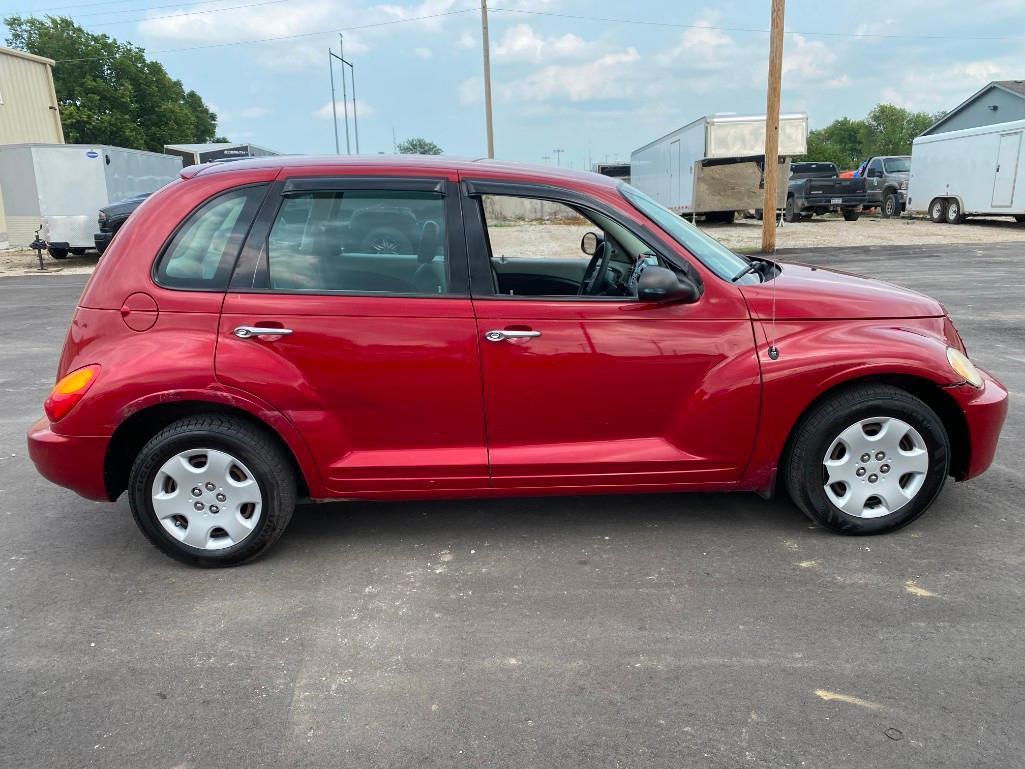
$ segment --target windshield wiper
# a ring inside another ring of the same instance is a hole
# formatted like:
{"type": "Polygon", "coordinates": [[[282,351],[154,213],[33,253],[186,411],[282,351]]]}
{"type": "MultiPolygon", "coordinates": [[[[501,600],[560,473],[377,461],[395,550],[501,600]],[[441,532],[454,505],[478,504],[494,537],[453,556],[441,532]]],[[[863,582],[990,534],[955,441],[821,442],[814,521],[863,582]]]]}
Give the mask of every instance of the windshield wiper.
{"type": "Polygon", "coordinates": [[[735,283],[748,274],[756,271],[764,282],[766,274],[763,270],[763,266],[768,266],[770,269],[776,267],[776,263],[771,260],[758,256],[748,256],[749,262],[747,266],[731,278],[731,282],[735,283]]]}

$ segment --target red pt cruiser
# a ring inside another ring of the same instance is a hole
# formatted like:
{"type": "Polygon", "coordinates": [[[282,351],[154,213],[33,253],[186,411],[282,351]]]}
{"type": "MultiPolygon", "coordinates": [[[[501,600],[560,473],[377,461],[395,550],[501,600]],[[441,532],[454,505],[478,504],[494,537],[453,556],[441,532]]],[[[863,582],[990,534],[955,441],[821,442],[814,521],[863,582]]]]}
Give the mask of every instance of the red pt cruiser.
{"type": "Polygon", "coordinates": [[[279,538],[298,499],[393,499],[692,490],[773,492],[778,482],[812,520],[843,533],[871,535],[914,521],[934,501],[948,476],[965,481],[990,465],[1007,408],[1005,387],[972,364],[943,306],[927,297],[880,282],[818,268],[736,255],[642,193],[597,175],[497,163],[414,158],[283,158],[192,167],[141,205],[112,243],[80,299],[61,357],[57,384],[28,435],[30,454],[42,475],[89,498],[114,500],[125,490],[142,533],[168,555],[196,565],[232,565],[255,557],[279,538]]]}

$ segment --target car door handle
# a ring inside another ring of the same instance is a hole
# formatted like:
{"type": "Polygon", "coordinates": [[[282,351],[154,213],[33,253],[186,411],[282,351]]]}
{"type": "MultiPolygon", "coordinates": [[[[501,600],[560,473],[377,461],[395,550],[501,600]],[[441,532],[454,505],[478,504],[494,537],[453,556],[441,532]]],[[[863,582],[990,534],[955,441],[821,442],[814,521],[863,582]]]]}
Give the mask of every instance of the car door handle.
{"type": "Polygon", "coordinates": [[[289,335],[293,333],[291,329],[272,327],[250,326],[239,326],[234,329],[233,334],[240,339],[246,339],[261,335],[272,336],[282,336],[289,335]]]}
{"type": "Polygon", "coordinates": [[[485,339],[491,342],[499,342],[514,339],[522,339],[540,337],[541,331],[525,330],[491,330],[486,332],[485,339]]]}

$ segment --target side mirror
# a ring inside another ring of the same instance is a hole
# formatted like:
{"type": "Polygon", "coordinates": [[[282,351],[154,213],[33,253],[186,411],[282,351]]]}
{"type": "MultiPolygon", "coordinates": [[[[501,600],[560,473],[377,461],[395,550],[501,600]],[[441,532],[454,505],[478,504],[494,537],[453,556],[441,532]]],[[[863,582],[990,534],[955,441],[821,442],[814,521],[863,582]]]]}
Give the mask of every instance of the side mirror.
{"type": "Polygon", "coordinates": [[[700,291],[697,285],[689,278],[681,276],[667,268],[655,266],[648,266],[641,273],[638,279],[638,298],[643,301],[658,301],[683,303],[687,304],[696,302],[700,295],[700,291]]]}
{"type": "Polygon", "coordinates": [[[581,243],[581,248],[582,252],[589,256],[593,256],[597,252],[599,241],[599,236],[593,232],[586,232],[582,238],[581,243]]]}
{"type": "Polygon", "coordinates": [[[871,178],[877,178],[882,176],[881,170],[877,168],[869,168],[867,171],[867,176],[871,178]]]}

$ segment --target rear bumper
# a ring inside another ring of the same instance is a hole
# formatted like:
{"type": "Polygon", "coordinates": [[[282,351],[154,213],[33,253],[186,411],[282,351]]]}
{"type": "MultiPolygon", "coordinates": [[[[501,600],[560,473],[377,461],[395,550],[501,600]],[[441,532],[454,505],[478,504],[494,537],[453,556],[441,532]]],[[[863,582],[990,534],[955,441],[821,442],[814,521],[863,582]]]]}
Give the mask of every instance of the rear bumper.
{"type": "Polygon", "coordinates": [[[948,392],[957,400],[963,411],[968,429],[969,449],[969,462],[964,474],[957,480],[967,480],[983,473],[992,463],[996,450],[1000,434],[1008,409],[1008,393],[1003,384],[983,370],[984,385],[981,389],[963,385],[949,388],[948,392]]]}
{"type": "Polygon", "coordinates": [[[49,481],[72,490],[84,497],[95,500],[109,500],[104,477],[104,460],[109,441],[109,437],[93,437],[65,436],[52,431],[49,421],[44,416],[30,427],[27,438],[29,455],[41,475],[49,481]]]}
{"type": "Polygon", "coordinates": [[[115,233],[109,232],[101,231],[94,234],[94,244],[97,251],[102,254],[110,243],[115,233]]]}

